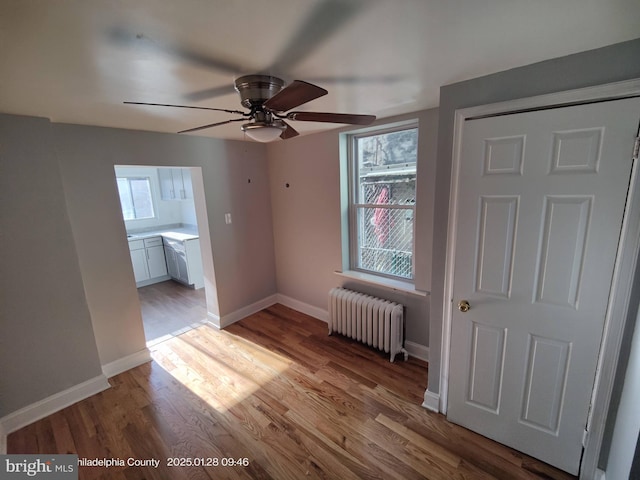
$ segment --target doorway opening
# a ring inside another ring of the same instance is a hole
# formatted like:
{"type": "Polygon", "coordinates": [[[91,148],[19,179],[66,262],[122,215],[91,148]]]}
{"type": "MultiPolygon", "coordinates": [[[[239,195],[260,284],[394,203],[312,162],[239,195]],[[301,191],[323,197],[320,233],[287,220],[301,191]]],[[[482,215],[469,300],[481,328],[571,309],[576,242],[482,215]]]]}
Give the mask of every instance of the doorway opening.
{"type": "Polygon", "coordinates": [[[116,165],[114,169],[136,285],[140,302],[142,318],[147,347],[151,347],[163,341],[207,322],[207,303],[201,242],[210,246],[201,169],[196,167],[131,166],[116,165]],[[198,216],[205,219],[204,225],[199,224],[198,216]],[[198,209],[205,214],[198,215],[198,209]]]}

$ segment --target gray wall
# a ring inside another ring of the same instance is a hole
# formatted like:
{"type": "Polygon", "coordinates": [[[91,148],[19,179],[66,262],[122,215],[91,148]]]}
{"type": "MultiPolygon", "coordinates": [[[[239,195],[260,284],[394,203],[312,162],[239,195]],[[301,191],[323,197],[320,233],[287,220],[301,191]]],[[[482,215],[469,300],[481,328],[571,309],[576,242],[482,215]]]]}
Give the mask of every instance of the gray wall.
{"type": "MultiPolygon", "coordinates": [[[[338,276],[333,272],[342,270],[339,134],[350,129],[344,128],[269,144],[268,151],[275,246],[275,254],[278,292],[326,311],[328,290],[336,286],[344,286],[406,304],[406,340],[429,347],[429,298],[372,286],[338,276]]],[[[415,265],[416,289],[429,291],[431,275],[431,249],[435,168],[435,152],[437,133],[437,108],[403,116],[381,120],[380,124],[419,118],[419,141],[418,150],[415,265]]]]}
{"type": "Polygon", "coordinates": [[[430,347],[429,392],[439,393],[441,342],[443,318],[444,284],[452,151],[454,112],[458,109],[603,84],[636,78],[640,78],[640,39],[542,62],[442,87],[440,93],[440,102],[435,205],[431,307],[430,312],[430,347]]]}
{"type": "Polygon", "coordinates": [[[98,356],[71,226],[66,206],[59,166],[53,147],[51,125],[47,119],[0,115],[0,260],[0,413],[1,417],[44,398],[98,376],[102,373],[98,356]]]}

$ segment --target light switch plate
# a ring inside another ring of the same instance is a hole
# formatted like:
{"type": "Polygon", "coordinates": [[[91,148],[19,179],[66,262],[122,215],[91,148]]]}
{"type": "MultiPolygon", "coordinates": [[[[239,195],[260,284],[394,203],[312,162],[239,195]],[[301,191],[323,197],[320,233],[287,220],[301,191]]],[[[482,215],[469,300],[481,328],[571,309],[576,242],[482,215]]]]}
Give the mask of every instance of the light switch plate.
{"type": "Polygon", "coordinates": [[[232,223],[231,213],[225,213],[225,222],[227,225],[232,223]]]}

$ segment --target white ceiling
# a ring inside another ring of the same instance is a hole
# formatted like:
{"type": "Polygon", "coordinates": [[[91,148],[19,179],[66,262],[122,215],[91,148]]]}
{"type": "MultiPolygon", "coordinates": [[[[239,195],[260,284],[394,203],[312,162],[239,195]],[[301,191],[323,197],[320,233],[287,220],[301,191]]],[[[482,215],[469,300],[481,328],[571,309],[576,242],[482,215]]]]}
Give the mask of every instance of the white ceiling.
{"type": "MultiPolygon", "coordinates": [[[[124,106],[123,101],[195,105],[231,109],[241,109],[238,96],[231,88],[234,79],[243,74],[268,73],[289,81],[300,78],[328,89],[330,94],[304,105],[296,110],[373,114],[382,117],[438,106],[439,86],[519,66],[636,38],[640,33],[640,9],[636,0],[66,0],[0,0],[0,112],[48,117],[51,121],[167,132],[173,132],[234,117],[225,113],[163,107],[124,106]],[[212,89],[216,96],[194,95],[212,89]]],[[[238,122],[194,133],[213,137],[243,139],[238,122]]],[[[290,122],[301,134],[336,126],[329,124],[290,122]]]]}

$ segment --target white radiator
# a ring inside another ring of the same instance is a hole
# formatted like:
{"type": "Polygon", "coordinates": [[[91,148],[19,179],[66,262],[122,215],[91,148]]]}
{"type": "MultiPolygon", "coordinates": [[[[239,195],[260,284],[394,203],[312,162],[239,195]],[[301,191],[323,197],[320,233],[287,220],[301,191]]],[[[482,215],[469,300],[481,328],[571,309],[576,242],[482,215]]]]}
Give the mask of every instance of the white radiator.
{"type": "Polygon", "coordinates": [[[393,362],[397,353],[404,353],[404,360],[408,359],[408,353],[403,347],[404,334],[403,317],[403,305],[343,288],[339,287],[329,290],[329,335],[335,332],[349,337],[390,354],[390,361],[393,362]]]}

